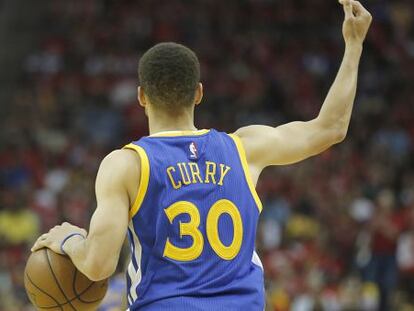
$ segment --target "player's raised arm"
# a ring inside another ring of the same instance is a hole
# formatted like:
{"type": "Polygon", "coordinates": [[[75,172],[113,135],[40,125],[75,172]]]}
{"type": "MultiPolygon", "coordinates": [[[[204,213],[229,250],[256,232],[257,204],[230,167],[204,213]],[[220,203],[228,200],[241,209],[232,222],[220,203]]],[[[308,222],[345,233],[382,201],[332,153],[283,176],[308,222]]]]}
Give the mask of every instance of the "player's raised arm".
{"type": "Polygon", "coordinates": [[[245,147],[248,161],[254,180],[263,168],[270,165],[281,165],[294,163],[320,153],[336,143],[340,142],[346,137],[356,93],[358,69],[364,41],[372,20],[372,16],[358,1],[344,0],[339,2],[344,6],[345,16],[343,27],[343,34],[346,46],[343,60],[335,81],[332,86],[320,111],[319,115],[313,120],[306,122],[295,122],[280,126],[276,128],[256,125],[239,129],[235,134],[240,137],[245,147]]]}
{"type": "Polygon", "coordinates": [[[125,238],[129,220],[129,207],[131,203],[131,197],[135,194],[139,180],[139,162],[134,151],[126,150],[117,150],[108,155],[102,162],[97,175],[96,186],[97,207],[92,217],[89,232],[67,223],[57,226],[39,238],[32,249],[34,251],[43,247],[47,247],[58,253],[67,254],[78,269],[92,281],[97,281],[107,278],[114,273],[118,262],[120,252],[125,238]]]}

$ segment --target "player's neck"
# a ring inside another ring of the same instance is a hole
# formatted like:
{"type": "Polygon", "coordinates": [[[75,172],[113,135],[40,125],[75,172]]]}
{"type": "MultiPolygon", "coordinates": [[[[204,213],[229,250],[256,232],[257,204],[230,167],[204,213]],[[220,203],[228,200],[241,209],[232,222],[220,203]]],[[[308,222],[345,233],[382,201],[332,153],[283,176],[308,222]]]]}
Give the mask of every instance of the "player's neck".
{"type": "Polygon", "coordinates": [[[149,131],[150,135],[155,134],[160,132],[171,131],[190,131],[197,130],[194,124],[194,111],[191,109],[180,112],[179,114],[175,113],[173,114],[169,112],[157,111],[152,110],[148,112],[149,126],[149,131]]]}

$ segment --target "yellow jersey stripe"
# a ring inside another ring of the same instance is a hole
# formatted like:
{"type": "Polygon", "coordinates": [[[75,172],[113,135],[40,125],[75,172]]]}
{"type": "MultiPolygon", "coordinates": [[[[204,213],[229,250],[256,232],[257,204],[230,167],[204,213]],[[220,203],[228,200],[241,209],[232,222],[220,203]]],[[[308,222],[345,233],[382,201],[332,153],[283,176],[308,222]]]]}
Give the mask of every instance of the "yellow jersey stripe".
{"type": "Polygon", "coordinates": [[[247,183],[249,187],[251,193],[256,203],[258,209],[261,214],[263,207],[263,206],[261,201],[258,195],[252,180],[246,157],[245,150],[244,148],[241,140],[237,135],[233,134],[229,134],[229,135],[233,140],[234,141],[237,148],[242,165],[247,183]]]}
{"type": "Polygon", "coordinates": [[[198,136],[206,134],[211,131],[207,129],[202,129],[204,130],[188,131],[168,131],[156,133],[149,136],[150,137],[167,137],[186,136],[198,136]]]}
{"type": "Polygon", "coordinates": [[[140,179],[139,186],[136,198],[130,210],[130,218],[132,219],[138,212],[143,202],[148,186],[150,174],[150,167],[148,157],[144,149],[141,147],[131,143],[125,146],[124,149],[129,149],[133,150],[137,152],[140,158],[140,179]]]}

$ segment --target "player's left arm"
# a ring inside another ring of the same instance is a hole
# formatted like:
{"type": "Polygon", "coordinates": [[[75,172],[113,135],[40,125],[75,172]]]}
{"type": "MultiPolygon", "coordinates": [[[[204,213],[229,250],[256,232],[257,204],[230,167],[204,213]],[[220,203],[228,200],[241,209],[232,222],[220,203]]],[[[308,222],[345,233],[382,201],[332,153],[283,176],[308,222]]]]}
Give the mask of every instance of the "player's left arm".
{"type": "Polygon", "coordinates": [[[344,140],[348,130],[357,88],[358,70],[364,41],[372,19],[371,15],[358,1],[350,0],[339,0],[343,5],[345,13],[345,19],[343,25],[343,34],[345,41],[345,50],[344,57],[336,78],[323,104],[319,114],[315,119],[305,122],[293,122],[277,127],[273,127],[258,125],[241,128],[235,134],[242,140],[253,179],[256,180],[262,169],[271,165],[283,165],[292,164],[323,152],[331,146],[344,140]]]}
{"type": "Polygon", "coordinates": [[[133,151],[127,150],[117,150],[108,155],[102,162],[97,175],[95,188],[97,201],[97,207],[92,217],[88,235],[85,230],[67,223],[57,226],[39,238],[33,247],[32,251],[45,247],[49,248],[55,252],[68,255],[76,267],[80,271],[90,279],[96,281],[107,278],[114,273],[118,262],[121,249],[125,238],[129,220],[129,208],[131,201],[127,186],[130,181],[136,188],[139,180],[130,180],[138,178],[139,163],[133,151]]]}

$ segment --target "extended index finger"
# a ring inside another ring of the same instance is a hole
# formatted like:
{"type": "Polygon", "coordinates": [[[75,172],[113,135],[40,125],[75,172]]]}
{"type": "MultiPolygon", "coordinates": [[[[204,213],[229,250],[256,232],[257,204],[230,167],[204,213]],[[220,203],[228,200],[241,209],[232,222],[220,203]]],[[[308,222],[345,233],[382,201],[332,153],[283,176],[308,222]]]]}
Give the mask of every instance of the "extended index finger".
{"type": "Polygon", "coordinates": [[[46,234],[42,234],[36,241],[31,249],[32,253],[33,252],[37,250],[46,247],[46,243],[48,239],[48,233],[44,233],[46,234]]]}
{"type": "Polygon", "coordinates": [[[47,247],[47,243],[46,240],[40,240],[36,241],[36,242],[31,249],[31,252],[34,252],[40,249],[47,247]]]}
{"type": "Polygon", "coordinates": [[[345,14],[345,19],[350,19],[354,17],[353,13],[352,2],[351,0],[339,0],[339,3],[343,5],[344,10],[345,14]]]}

